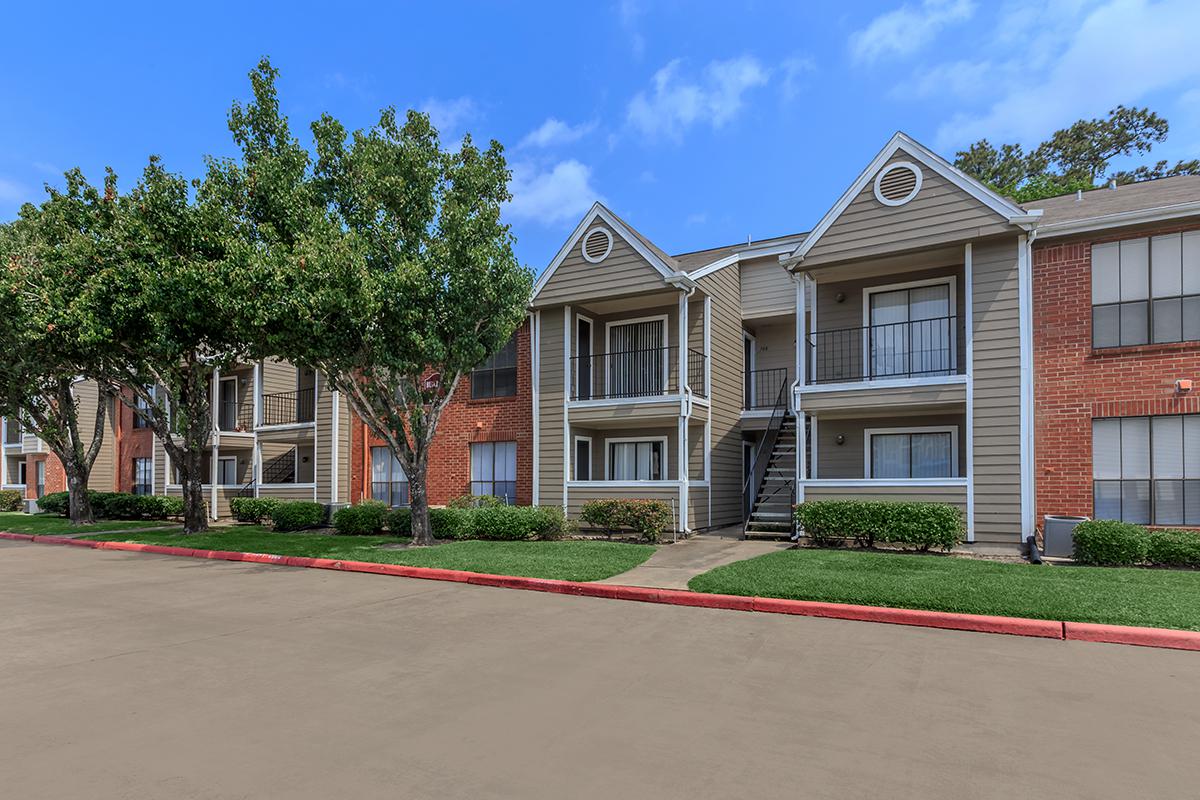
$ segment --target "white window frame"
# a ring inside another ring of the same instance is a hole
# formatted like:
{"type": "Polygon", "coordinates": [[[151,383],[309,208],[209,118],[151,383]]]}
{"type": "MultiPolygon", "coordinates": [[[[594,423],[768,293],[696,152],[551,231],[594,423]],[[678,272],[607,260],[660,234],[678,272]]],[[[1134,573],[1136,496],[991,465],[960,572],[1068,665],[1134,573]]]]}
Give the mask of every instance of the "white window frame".
{"type": "MultiPolygon", "coordinates": [[[[669,373],[671,368],[669,351],[670,345],[670,327],[668,314],[661,314],[605,321],[605,394],[608,399],[614,399],[609,396],[611,392],[612,354],[611,333],[613,327],[644,322],[660,321],[663,326],[663,346],[664,351],[663,362],[663,390],[662,395],[670,395],[669,373]]],[[[646,397],[655,397],[660,395],[646,395],[646,397]]]]}
{"type": "Polygon", "coordinates": [[[585,480],[590,481],[595,479],[593,475],[593,465],[594,461],[593,440],[592,436],[585,436],[577,435],[573,437],[572,450],[572,476],[575,481],[585,480]],[[578,477],[578,443],[582,441],[587,442],[589,459],[588,468],[588,478],[584,479],[578,477]]]}
{"type": "Polygon", "coordinates": [[[218,404],[216,429],[222,433],[237,432],[237,418],[241,399],[238,395],[238,378],[235,374],[230,376],[223,376],[219,378],[217,398],[218,404]],[[234,414],[233,427],[229,429],[222,428],[220,423],[221,412],[224,402],[222,398],[221,385],[227,382],[232,382],[234,386],[234,414]]]}
{"type": "MultiPolygon", "coordinates": [[[[661,442],[661,472],[663,476],[670,476],[668,436],[634,436],[632,437],[613,437],[604,439],[604,481],[610,481],[610,444],[617,443],[640,443],[661,442]]],[[[663,483],[675,483],[675,481],[665,477],[657,481],[652,480],[636,481],[638,483],[656,484],[663,483]]]]}
{"type": "Polygon", "coordinates": [[[864,478],[868,480],[875,480],[892,482],[903,481],[926,481],[930,478],[872,478],[872,436],[879,435],[923,433],[949,433],[951,437],[951,470],[953,474],[942,478],[933,478],[933,480],[956,479],[960,470],[959,459],[959,426],[955,425],[947,426],[924,426],[873,428],[864,429],[864,478]]]}
{"type": "MultiPolygon", "coordinates": [[[[952,275],[892,284],[864,287],[862,299],[862,325],[864,332],[862,339],[863,372],[867,372],[870,362],[870,337],[866,332],[872,327],[870,320],[871,305],[870,300],[872,294],[944,284],[949,286],[949,316],[955,320],[950,333],[950,375],[958,375],[957,346],[958,331],[957,326],[957,275],[952,275]]],[[[863,381],[906,379],[913,379],[915,376],[883,376],[876,378],[864,376],[863,381]]],[[[916,376],[920,378],[926,378],[931,376],[916,376]]],[[[933,376],[940,378],[945,376],[933,376]]]]}
{"type": "Polygon", "coordinates": [[[517,476],[519,469],[519,443],[515,440],[490,440],[486,441],[474,441],[468,442],[468,483],[471,494],[475,494],[474,485],[477,481],[473,480],[474,468],[474,458],[475,446],[491,445],[492,471],[492,479],[488,481],[478,481],[482,483],[491,483],[494,490],[496,483],[513,483],[513,500],[512,505],[517,505],[517,494],[520,482],[517,476]],[[512,481],[497,481],[495,477],[495,446],[513,444],[513,457],[514,477],[512,481]]]}

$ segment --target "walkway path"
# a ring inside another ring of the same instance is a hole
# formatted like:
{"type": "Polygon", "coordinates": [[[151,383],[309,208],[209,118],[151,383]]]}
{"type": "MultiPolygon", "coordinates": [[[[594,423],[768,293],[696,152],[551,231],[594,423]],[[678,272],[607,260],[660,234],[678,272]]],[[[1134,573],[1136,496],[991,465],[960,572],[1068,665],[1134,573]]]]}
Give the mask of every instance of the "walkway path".
{"type": "Polygon", "coordinates": [[[725,564],[754,557],[793,546],[788,542],[745,540],[712,534],[699,534],[674,544],[661,546],[646,562],[626,572],[598,582],[622,585],[674,589],[686,589],[691,578],[725,564]]]}

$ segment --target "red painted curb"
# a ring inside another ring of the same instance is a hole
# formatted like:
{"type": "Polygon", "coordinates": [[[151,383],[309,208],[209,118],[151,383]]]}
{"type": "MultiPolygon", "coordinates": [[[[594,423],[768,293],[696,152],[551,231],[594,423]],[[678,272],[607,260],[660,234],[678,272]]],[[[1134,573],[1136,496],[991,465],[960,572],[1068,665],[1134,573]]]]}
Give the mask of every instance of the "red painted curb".
{"type": "Polygon", "coordinates": [[[1067,640],[1118,644],[1183,650],[1200,651],[1200,632],[1127,626],[1118,626],[1089,623],[1063,622],[1065,636],[1067,640]]]}
{"type": "Polygon", "coordinates": [[[81,540],[67,537],[18,534],[0,531],[0,539],[218,560],[365,573],[572,595],[697,607],[818,617],[1052,639],[1110,643],[1185,650],[1200,651],[1200,632],[966,614],[782,599],[708,594],[676,590],[474,573],[463,571],[344,560],[225,551],[203,550],[128,542],[81,540]]]}

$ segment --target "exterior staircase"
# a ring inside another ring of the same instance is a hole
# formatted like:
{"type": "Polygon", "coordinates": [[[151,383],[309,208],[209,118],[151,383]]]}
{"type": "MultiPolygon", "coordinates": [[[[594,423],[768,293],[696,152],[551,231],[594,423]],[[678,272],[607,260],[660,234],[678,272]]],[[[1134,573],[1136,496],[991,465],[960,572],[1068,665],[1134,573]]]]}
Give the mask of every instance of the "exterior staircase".
{"type": "Polygon", "coordinates": [[[768,459],[744,529],[746,538],[769,538],[788,539],[793,533],[792,508],[794,499],[796,452],[797,442],[795,417],[790,414],[782,416],[776,437],[769,453],[760,453],[758,457],[768,459]]]}

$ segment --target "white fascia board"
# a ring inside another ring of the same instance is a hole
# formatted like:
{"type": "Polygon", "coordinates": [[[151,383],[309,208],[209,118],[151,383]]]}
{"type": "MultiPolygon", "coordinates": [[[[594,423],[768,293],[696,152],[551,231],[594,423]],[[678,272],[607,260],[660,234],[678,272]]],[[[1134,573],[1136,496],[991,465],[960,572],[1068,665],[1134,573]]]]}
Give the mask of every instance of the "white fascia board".
{"type": "Polygon", "coordinates": [[[1037,229],[1039,239],[1125,226],[1163,221],[1200,214],[1200,201],[1192,201],[1184,203],[1112,214],[1063,222],[1039,225],[1037,229]]]}
{"type": "Polygon", "coordinates": [[[596,202],[576,227],[546,269],[535,283],[531,300],[536,298],[557,269],[596,219],[602,220],[666,279],[679,277],[683,275],[670,267],[659,257],[643,245],[639,239],[623,224],[618,220],[600,203],[596,202]]]}
{"type": "Polygon", "coordinates": [[[692,278],[697,280],[713,273],[725,267],[737,264],[742,260],[778,255],[790,254],[794,249],[796,245],[788,244],[757,248],[753,247],[727,256],[705,265],[688,273],[692,278]]]}
{"type": "Polygon", "coordinates": [[[781,260],[787,266],[791,267],[800,262],[809,251],[872,179],[878,171],[897,151],[902,150],[1013,224],[1036,217],[990,189],[958,169],[941,157],[902,132],[897,132],[859,175],[803,242],[798,245],[789,256],[781,260]]]}

